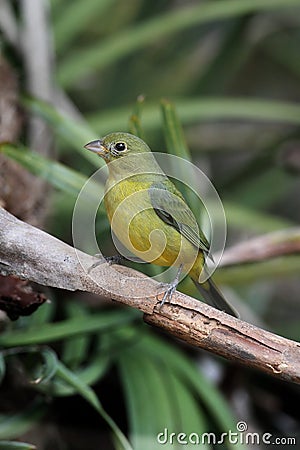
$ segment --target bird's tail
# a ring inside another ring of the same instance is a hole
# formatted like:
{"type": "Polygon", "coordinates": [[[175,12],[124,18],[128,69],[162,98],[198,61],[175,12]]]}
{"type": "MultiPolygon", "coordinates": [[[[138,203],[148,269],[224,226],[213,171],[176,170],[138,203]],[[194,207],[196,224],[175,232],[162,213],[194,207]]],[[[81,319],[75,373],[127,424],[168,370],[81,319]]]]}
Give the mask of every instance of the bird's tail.
{"type": "Polygon", "coordinates": [[[192,279],[200,293],[207,302],[218,309],[238,318],[239,316],[237,312],[227,301],[212,280],[210,279],[201,284],[197,281],[192,279]]]}

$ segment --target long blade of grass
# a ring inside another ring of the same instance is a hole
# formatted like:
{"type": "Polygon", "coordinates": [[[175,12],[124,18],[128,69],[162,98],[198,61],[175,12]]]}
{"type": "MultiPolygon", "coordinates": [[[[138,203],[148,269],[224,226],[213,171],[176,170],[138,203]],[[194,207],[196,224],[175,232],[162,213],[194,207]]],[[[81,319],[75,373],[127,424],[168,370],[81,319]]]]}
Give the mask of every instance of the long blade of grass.
{"type": "MultiPolygon", "coordinates": [[[[56,188],[72,195],[76,197],[87,180],[87,177],[72,169],[58,162],[45,158],[38,153],[30,150],[20,145],[16,146],[7,144],[2,144],[0,147],[0,151],[7,156],[20,164],[32,173],[42,178],[56,188]]],[[[94,189],[91,189],[91,195],[93,195],[93,191],[97,197],[101,191],[101,186],[95,184],[94,189]]]]}
{"type": "Polygon", "coordinates": [[[43,306],[43,307],[38,309],[35,313],[28,317],[27,327],[31,327],[37,326],[41,327],[45,325],[44,324],[49,322],[53,319],[55,312],[55,302],[52,298],[51,301],[47,301],[43,306]]]}
{"type": "MultiPolygon", "coordinates": [[[[169,154],[175,155],[188,161],[191,161],[191,156],[185,140],[183,130],[173,103],[165,99],[161,100],[161,107],[163,119],[163,127],[167,150],[169,154]]],[[[199,209],[199,203],[195,201],[195,197],[191,195],[191,190],[184,183],[180,187],[181,191],[188,203],[194,213],[199,209]]],[[[179,167],[176,159],[176,171],[173,172],[180,176],[181,170],[186,170],[186,166],[182,169],[179,167]]],[[[185,179],[185,174],[182,174],[181,179],[185,179]]],[[[171,158],[171,164],[174,162],[171,158]]],[[[193,185],[196,181],[195,179],[193,185]]]]}
{"type": "MultiPolygon", "coordinates": [[[[191,157],[184,135],[180,120],[179,119],[175,107],[172,102],[165,99],[161,101],[161,107],[163,119],[163,126],[168,154],[175,155],[188,161],[191,161],[191,157]]],[[[204,214],[206,212],[204,207],[196,193],[189,187],[198,185],[195,172],[189,170],[189,185],[182,183],[178,187],[185,198],[189,206],[193,212],[199,226],[204,229],[205,219],[206,218],[209,224],[208,216],[204,214]]],[[[171,159],[170,164],[172,167],[172,172],[176,175],[174,181],[176,185],[178,179],[185,180],[187,179],[186,175],[187,167],[180,164],[177,160],[171,159]]]]}
{"type": "MultiPolygon", "coordinates": [[[[162,364],[162,362],[143,354],[143,344],[125,353],[119,360],[119,367],[127,401],[127,407],[129,411],[131,426],[131,432],[133,447],[152,450],[162,448],[157,437],[167,429],[169,433],[175,432],[177,434],[182,431],[188,434],[196,430],[200,433],[205,431],[204,422],[201,410],[194,400],[193,395],[186,387],[173,373],[167,364],[162,364]]],[[[171,445],[175,449],[182,448],[175,438],[171,445]]],[[[184,448],[191,449],[191,445],[187,444],[184,448]]],[[[203,448],[207,448],[204,444],[203,448]]]]}
{"type": "MultiPolygon", "coordinates": [[[[216,388],[209,383],[196,368],[181,352],[154,336],[145,332],[133,348],[121,355],[118,362],[125,393],[127,399],[133,437],[134,448],[156,448],[153,436],[161,426],[163,431],[166,427],[170,433],[178,430],[186,432],[199,432],[200,435],[207,431],[207,425],[199,405],[195,403],[197,396],[205,406],[222,432],[236,429],[236,424],[233,416],[226,403],[216,388]],[[194,412],[192,420],[189,408],[194,412]],[[171,407],[171,415],[166,408],[171,407]],[[162,385],[155,391],[158,383],[162,385]],[[164,400],[169,404],[164,406],[164,400]],[[142,378],[139,371],[143,373],[142,378]]],[[[242,446],[235,447],[232,443],[226,442],[226,448],[233,450],[242,446]]],[[[125,335],[131,331],[124,329],[120,335],[125,335]]]]}
{"type": "MultiPolygon", "coordinates": [[[[89,346],[91,337],[87,334],[83,334],[76,337],[71,338],[64,341],[63,346],[61,358],[62,362],[67,365],[70,369],[74,370],[84,361],[87,356],[89,346]]],[[[67,314],[68,319],[82,317],[82,320],[89,320],[89,314],[87,308],[81,304],[76,302],[68,302],[65,307],[67,314]]]]}
{"type": "Polygon", "coordinates": [[[53,106],[48,103],[38,99],[26,97],[24,97],[22,101],[25,107],[30,110],[34,114],[43,118],[53,129],[55,133],[65,140],[69,145],[73,149],[80,153],[81,156],[88,160],[94,166],[99,167],[102,165],[100,158],[91,152],[87,151],[84,151],[83,146],[90,141],[98,137],[93,129],[86,123],[77,121],[60,112],[53,106]]]}
{"type": "Polygon", "coordinates": [[[52,349],[45,347],[46,348],[28,347],[17,347],[5,351],[5,355],[6,357],[18,355],[21,356],[25,355],[30,363],[30,369],[26,372],[29,382],[33,384],[47,383],[55,374],[57,370],[57,366],[58,362],[56,354],[52,349]]]}
{"type": "MultiPolygon", "coordinates": [[[[83,368],[80,368],[72,372],[81,380],[81,381],[87,385],[92,385],[96,383],[104,374],[109,366],[110,360],[111,359],[109,354],[103,354],[97,354],[93,359],[89,361],[87,366],[83,368]]],[[[37,386],[38,390],[52,396],[68,396],[76,394],[76,388],[68,383],[67,383],[60,378],[55,377],[47,384],[43,383],[43,384],[37,386]]]]}
{"type": "Polygon", "coordinates": [[[98,332],[110,329],[110,328],[114,329],[119,326],[132,322],[137,316],[137,312],[132,310],[128,311],[123,310],[121,311],[103,312],[101,313],[90,315],[84,322],[81,317],[50,324],[46,324],[42,327],[30,328],[24,335],[24,330],[12,330],[0,335],[0,344],[4,347],[22,346],[46,343],[68,338],[82,334],[98,332]]]}
{"type": "Polygon", "coordinates": [[[115,0],[102,0],[100,3],[99,0],[86,0],[82,1],[73,2],[71,9],[68,2],[61,8],[54,22],[54,34],[56,42],[57,51],[60,52],[69,45],[72,40],[77,36],[81,34],[88,24],[90,20],[94,18],[96,14],[100,18],[105,11],[115,0]]]}
{"type": "MultiPolygon", "coordinates": [[[[179,378],[177,373],[174,373],[172,369],[168,371],[169,373],[169,381],[172,386],[173,384],[173,390],[176,395],[176,401],[178,408],[180,411],[180,430],[184,430],[187,436],[186,443],[191,435],[196,432],[199,436],[203,436],[208,428],[208,424],[201,407],[199,403],[196,399],[194,393],[190,388],[183,380],[179,378]]],[[[212,447],[205,442],[201,442],[201,449],[208,449],[212,447]]],[[[187,448],[191,450],[195,447],[195,440],[192,444],[184,444],[186,449],[187,448]]]]}
{"type": "MultiPolygon", "coordinates": [[[[145,334],[142,339],[144,352],[151,354],[162,361],[167,361],[168,366],[183,380],[198,394],[207,409],[212,416],[222,432],[226,432],[230,430],[236,431],[236,423],[233,415],[225,401],[219,392],[183,354],[179,351],[174,349],[168,344],[149,334],[145,334]]],[[[229,442],[225,442],[226,448],[234,450],[244,448],[229,442]]]]}
{"type": "MultiPolygon", "coordinates": [[[[154,437],[165,427],[172,429],[176,428],[170,402],[162,379],[159,373],[150,360],[147,361],[142,355],[137,355],[130,352],[126,352],[119,360],[119,365],[121,373],[121,379],[127,400],[127,404],[131,425],[131,439],[133,448],[143,448],[143,450],[153,450],[159,447],[154,437]]],[[[140,350],[136,349],[137,353],[140,350]]]]}
{"type": "Polygon", "coordinates": [[[170,153],[185,159],[191,161],[191,156],[185,140],[183,132],[174,104],[166,99],[161,100],[161,107],[163,119],[163,123],[166,143],[169,154],[170,153]]]}
{"type": "Polygon", "coordinates": [[[1,351],[0,356],[0,385],[5,375],[6,371],[6,366],[4,356],[4,355],[1,351]]]}
{"type": "Polygon", "coordinates": [[[97,411],[110,427],[118,441],[120,445],[123,450],[133,450],[131,446],[122,432],[111,417],[107,414],[93,390],[79,379],[76,375],[65,366],[61,363],[59,363],[57,374],[59,377],[72,386],[76,389],[77,393],[81,395],[90,405],[94,407],[96,411],[97,411]]]}
{"type": "Polygon", "coordinates": [[[33,351],[38,355],[39,359],[42,358],[42,361],[38,361],[38,363],[31,369],[31,373],[33,378],[31,381],[32,384],[47,383],[55,374],[57,370],[58,364],[58,360],[56,354],[52,349],[48,348],[43,348],[38,350],[36,349],[33,351]]]}
{"type": "Polygon", "coordinates": [[[210,93],[221,95],[237,73],[248,60],[256,44],[248,38],[249,25],[251,25],[252,20],[255,20],[255,16],[249,14],[228,23],[219,49],[212,61],[205,67],[204,72],[198,79],[193,87],[193,92],[197,92],[198,95],[210,95],[210,93]]]}
{"type": "Polygon", "coordinates": [[[299,0],[253,0],[250,2],[242,2],[239,0],[224,0],[220,2],[209,2],[194,5],[184,8],[179,8],[173,11],[166,13],[119,33],[114,34],[103,43],[103,38],[100,43],[96,42],[94,46],[87,49],[79,50],[65,57],[59,68],[58,78],[61,84],[66,87],[70,87],[80,78],[96,69],[98,70],[112,63],[118,59],[138,49],[158,41],[164,37],[194,26],[218,20],[230,18],[253,12],[267,11],[289,6],[299,6],[299,0]]]}
{"type": "MultiPolygon", "coordinates": [[[[254,98],[230,98],[222,97],[216,98],[212,97],[208,98],[185,99],[181,98],[173,99],[176,107],[181,124],[191,124],[200,121],[210,121],[219,119],[230,120],[264,122],[275,122],[286,123],[300,126],[300,106],[296,103],[286,102],[274,100],[266,100],[254,98]]],[[[101,134],[113,130],[127,129],[127,118],[130,114],[131,106],[108,110],[90,115],[90,122],[93,128],[101,127],[101,134]]],[[[143,128],[148,130],[157,129],[161,126],[161,120],[158,105],[149,103],[143,108],[143,128]]]]}
{"type": "Polygon", "coordinates": [[[144,138],[144,134],[141,122],[142,107],[144,106],[144,100],[145,100],[144,96],[140,95],[138,97],[133,109],[129,122],[129,132],[143,139],[144,138]]]}
{"type": "MultiPolygon", "coordinates": [[[[248,121],[259,121],[287,123],[300,126],[300,106],[296,103],[271,100],[240,98],[212,97],[203,98],[189,99],[179,98],[174,100],[179,119],[182,124],[189,124],[201,121],[224,119],[248,121]]],[[[82,146],[92,139],[114,130],[128,129],[127,121],[131,114],[132,105],[103,111],[90,116],[91,127],[80,124],[60,113],[51,105],[39,100],[27,99],[24,103],[32,112],[45,119],[47,123],[51,125],[56,133],[63,138],[76,150],[95,166],[100,167],[101,163],[100,158],[90,152],[83,151],[82,146]]],[[[143,106],[143,128],[148,130],[160,128],[161,124],[160,111],[157,103],[148,103],[143,106]]]]}
{"type": "Polygon", "coordinates": [[[0,450],[36,450],[36,446],[34,445],[22,442],[12,441],[0,441],[0,450]]]}

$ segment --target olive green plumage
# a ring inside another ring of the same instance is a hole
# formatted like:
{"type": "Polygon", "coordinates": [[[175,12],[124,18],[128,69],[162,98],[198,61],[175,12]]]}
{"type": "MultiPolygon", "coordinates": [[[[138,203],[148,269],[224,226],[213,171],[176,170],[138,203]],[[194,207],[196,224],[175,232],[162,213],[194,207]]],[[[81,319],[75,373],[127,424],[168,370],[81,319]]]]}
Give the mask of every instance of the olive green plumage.
{"type": "Polygon", "coordinates": [[[148,145],[142,139],[127,133],[117,132],[107,135],[103,139],[90,142],[84,147],[96,153],[107,162],[109,171],[104,202],[113,232],[126,248],[134,254],[145,261],[164,266],[180,266],[192,279],[204,298],[218,308],[232,315],[237,315],[211,280],[200,284],[199,279],[204,265],[205,259],[209,254],[209,244],[202,231],[199,229],[193,214],[178,189],[162,171],[148,145]]]}

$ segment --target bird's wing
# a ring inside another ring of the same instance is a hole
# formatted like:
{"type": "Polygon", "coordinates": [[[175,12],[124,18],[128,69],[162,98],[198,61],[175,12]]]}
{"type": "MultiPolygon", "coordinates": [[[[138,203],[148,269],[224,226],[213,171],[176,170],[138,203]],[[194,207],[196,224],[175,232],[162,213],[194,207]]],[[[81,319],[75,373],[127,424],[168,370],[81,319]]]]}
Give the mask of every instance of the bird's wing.
{"type": "Polygon", "coordinates": [[[191,210],[189,208],[184,199],[179,192],[171,182],[158,182],[152,184],[149,189],[150,200],[154,210],[159,217],[167,224],[174,228],[183,236],[197,248],[209,255],[209,244],[201,230],[197,228],[196,221],[191,210]]]}

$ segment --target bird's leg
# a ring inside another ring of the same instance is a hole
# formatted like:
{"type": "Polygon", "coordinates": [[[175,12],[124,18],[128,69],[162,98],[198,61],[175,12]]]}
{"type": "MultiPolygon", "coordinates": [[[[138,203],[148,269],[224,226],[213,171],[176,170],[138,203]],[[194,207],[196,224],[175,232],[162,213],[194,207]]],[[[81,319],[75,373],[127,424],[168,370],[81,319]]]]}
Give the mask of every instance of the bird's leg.
{"type": "Polygon", "coordinates": [[[104,256],[101,254],[100,253],[93,255],[98,258],[100,258],[88,268],[88,273],[90,273],[93,269],[102,264],[106,262],[110,265],[115,264],[119,264],[125,259],[122,255],[104,256]]]}
{"type": "Polygon", "coordinates": [[[172,283],[169,284],[167,290],[166,290],[160,305],[160,310],[164,304],[167,300],[171,303],[171,301],[173,294],[175,291],[179,282],[183,267],[183,264],[180,264],[176,275],[175,278],[172,283]]]}

